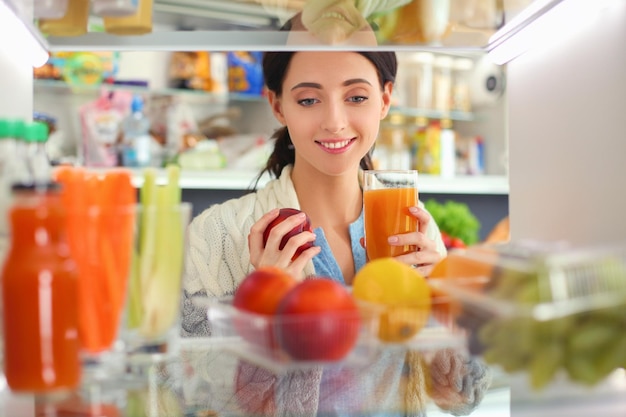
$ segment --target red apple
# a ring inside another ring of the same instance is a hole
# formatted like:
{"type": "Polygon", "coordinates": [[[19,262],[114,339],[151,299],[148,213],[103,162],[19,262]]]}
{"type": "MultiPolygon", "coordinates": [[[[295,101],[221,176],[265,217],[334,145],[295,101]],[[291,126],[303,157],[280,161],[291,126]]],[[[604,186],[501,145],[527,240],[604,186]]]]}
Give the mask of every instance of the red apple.
{"type": "Polygon", "coordinates": [[[290,357],[297,360],[332,361],[343,359],[352,349],[357,341],[360,328],[360,314],[356,303],[353,297],[343,285],[329,278],[323,277],[318,277],[300,282],[288,292],[278,306],[276,322],[276,334],[279,344],[290,357]]]}
{"type": "MultiPolygon", "coordinates": [[[[289,217],[302,212],[300,210],[292,208],[281,208],[278,217],[271,222],[265,230],[263,234],[263,244],[266,245],[271,229],[289,217]]],[[[310,220],[308,216],[306,216],[305,220],[300,224],[292,229],[286,234],[283,237],[279,245],[279,249],[283,249],[290,238],[304,231],[312,232],[310,220]]],[[[308,242],[298,247],[292,259],[293,260],[299,256],[301,252],[313,246],[313,242],[308,242]]]]}
{"type": "Polygon", "coordinates": [[[298,281],[291,275],[277,267],[266,266],[257,269],[246,276],[236,289],[233,300],[233,306],[243,313],[236,316],[234,322],[235,328],[242,338],[258,346],[268,349],[273,349],[276,345],[272,328],[275,314],[280,301],[291,288],[295,287],[298,281]],[[261,319],[254,319],[250,314],[258,315],[261,319]]]}

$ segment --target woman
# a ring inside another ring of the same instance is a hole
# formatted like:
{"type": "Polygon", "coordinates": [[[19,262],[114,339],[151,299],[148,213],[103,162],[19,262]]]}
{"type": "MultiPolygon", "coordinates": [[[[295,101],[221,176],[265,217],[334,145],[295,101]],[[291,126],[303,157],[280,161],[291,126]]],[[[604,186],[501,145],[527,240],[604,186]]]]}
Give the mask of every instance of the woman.
{"type": "MultiPolygon", "coordinates": [[[[263,63],[269,103],[274,115],[283,126],[275,135],[275,148],[265,168],[276,177],[261,190],[211,207],[195,218],[189,228],[189,245],[184,286],[183,335],[209,335],[205,311],[197,312],[191,300],[193,296],[218,297],[233,293],[243,278],[256,268],[271,265],[282,268],[300,279],[310,276],[328,276],[349,286],[366,259],[361,242],[363,235],[363,198],[359,180],[360,169],[371,169],[370,153],[375,143],[381,121],[389,111],[397,64],[395,52],[310,52],[266,52],[263,63]],[[272,229],[267,244],[263,244],[263,231],[277,216],[279,207],[296,207],[309,215],[314,232],[303,232],[291,238],[281,251],[279,244],[284,235],[304,219],[295,214],[272,229]],[[306,250],[292,261],[296,248],[307,242],[314,242],[314,246],[306,250]]],[[[372,377],[356,386],[361,398],[375,399],[380,410],[404,409],[407,402],[418,404],[419,414],[423,405],[424,373],[417,357],[410,357],[407,366],[404,353],[382,356],[371,369],[372,377]]],[[[389,245],[415,245],[418,251],[396,257],[402,262],[412,265],[426,275],[446,253],[438,228],[421,204],[409,209],[419,224],[419,231],[389,237],[389,245]]],[[[325,389],[344,374],[334,370],[293,380],[322,381],[316,400],[303,409],[314,414],[321,407],[339,412],[348,406],[332,392],[322,398],[325,389]]],[[[475,393],[473,384],[462,384],[468,395],[456,391],[451,409],[473,408],[482,396],[475,393]]],[[[447,352],[439,362],[448,372],[452,367],[459,372],[451,378],[465,378],[476,370],[447,352]]],[[[266,374],[253,370],[249,385],[264,386],[256,378],[266,374]]],[[[440,380],[449,383],[444,374],[440,380]]]]}
{"type": "MultiPolygon", "coordinates": [[[[243,277],[256,268],[266,265],[278,266],[301,278],[311,275],[328,275],[349,285],[357,270],[365,263],[365,255],[359,239],[363,236],[362,213],[362,192],[359,181],[359,170],[371,168],[370,153],[378,134],[380,122],[388,113],[397,65],[394,52],[283,52],[266,54],[263,62],[269,101],[274,115],[283,126],[275,135],[275,148],[265,169],[278,178],[262,190],[209,208],[194,220],[189,230],[191,247],[187,265],[186,288],[191,294],[203,290],[213,297],[233,292],[243,277]],[[273,229],[267,246],[263,247],[262,234],[271,221],[276,218],[280,207],[296,207],[308,214],[315,233],[306,232],[291,239],[283,250],[277,249],[282,236],[303,220],[294,216],[273,229]],[[290,261],[297,247],[308,241],[315,241],[315,247],[303,252],[294,262],[290,261]]],[[[425,276],[446,253],[438,228],[421,205],[410,209],[420,226],[418,232],[390,237],[390,245],[416,245],[420,250],[397,258],[407,264],[416,265],[425,276]]]]}

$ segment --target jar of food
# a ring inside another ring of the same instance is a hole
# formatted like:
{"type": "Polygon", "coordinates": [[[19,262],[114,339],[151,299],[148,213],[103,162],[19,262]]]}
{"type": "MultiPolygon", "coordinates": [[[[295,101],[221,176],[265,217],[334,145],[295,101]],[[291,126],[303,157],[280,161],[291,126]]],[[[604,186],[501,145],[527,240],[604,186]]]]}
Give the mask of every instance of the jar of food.
{"type": "Polygon", "coordinates": [[[468,58],[457,58],[453,60],[452,85],[452,110],[464,112],[471,112],[471,107],[470,80],[471,71],[473,67],[473,61],[468,58]]]}
{"type": "Polygon", "coordinates": [[[4,340],[4,369],[7,382],[11,390],[16,392],[45,393],[76,389],[80,381],[81,369],[79,354],[78,319],[77,309],[78,295],[76,266],[71,256],[66,234],[66,214],[58,187],[52,184],[33,186],[14,186],[13,191],[14,200],[9,215],[11,230],[11,243],[2,271],[3,336],[4,340]]]}
{"type": "Polygon", "coordinates": [[[53,36],[80,36],[87,32],[90,4],[89,0],[68,0],[67,6],[65,10],[65,14],[61,17],[56,19],[43,18],[38,21],[39,29],[45,34],[53,36]]]}
{"type": "Polygon", "coordinates": [[[406,120],[405,116],[399,113],[393,113],[382,123],[380,137],[377,144],[385,147],[384,154],[380,156],[385,158],[380,160],[380,164],[378,169],[391,169],[406,170],[411,169],[411,147],[409,135],[407,129],[406,120]]]}
{"type": "Polygon", "coordinates": [[[119,35],[139,35],[152,32],[153,4],[153,0],[140,0],[137,9],[133,14],[126,16],[103,16],[104,29],[108,33],[119,35]]]}
{"type": "Polygon", "coordinates": [[[451,111],[452,93],[452,79],[453,57],[445,55],[439,55],[434,61],[434,109],[445,113],[451,111]]]}

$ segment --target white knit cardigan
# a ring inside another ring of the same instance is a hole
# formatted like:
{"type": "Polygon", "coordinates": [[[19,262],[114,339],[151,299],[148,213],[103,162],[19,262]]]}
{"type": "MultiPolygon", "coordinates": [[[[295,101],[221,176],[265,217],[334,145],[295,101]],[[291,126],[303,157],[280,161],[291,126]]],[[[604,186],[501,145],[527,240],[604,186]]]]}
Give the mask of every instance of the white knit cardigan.
{"type": "MultiPolygon", "coordinates": [[[[212,206],[204,211],[193,220],[188,229],[188,245],[185,272],[185,289],[190,295],[205,290],[208,296],[220,297],[226,294],[232,294],[240,282],[253,268],[251,264],[247,239],[251,226],[267,212],[277,207],[290,207],[299,209],[299,202],[291,178],[291,165],[284,168],[279,178],[271,181],[263,188],[253,193],[212,206]]],[[[315,274],[313,263],[309,261],[304,271],[304,277],[315,274]]]]}

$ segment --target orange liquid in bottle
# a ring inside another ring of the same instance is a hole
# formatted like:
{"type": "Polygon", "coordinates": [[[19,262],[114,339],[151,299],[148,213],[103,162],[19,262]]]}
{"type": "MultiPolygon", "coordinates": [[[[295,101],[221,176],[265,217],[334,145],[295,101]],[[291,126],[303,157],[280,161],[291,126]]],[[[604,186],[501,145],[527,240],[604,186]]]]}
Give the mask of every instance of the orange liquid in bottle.
{"type": "Polygon", "coordinates": [[[6,379],[11,390],[29,392],[48,392],[76,388],[80,379],[80,369],[77,315],[77,281],[74,263],[70,257],[65,235],[65,215],[58,196],[47,194],[41,195],[18,196],[10,214],[12,237],[12,244],[2,271],[2,299],[4,310],[4,333],[5,347],[4,358],[6,379]]]}
{"type": "Polygon", "coordinates": [[[417,250],[414,246],[391,246],[388,242],[388,237],[397,234],[401,234],[416,231],[418,226],[417,220],[409,213],[408,208],[417,205],[418,193],[415,188],[388,188],[363,191],[364,203],[365,244],[367,256],[369,260],[385,257],[393,257],[417,250]]]}

